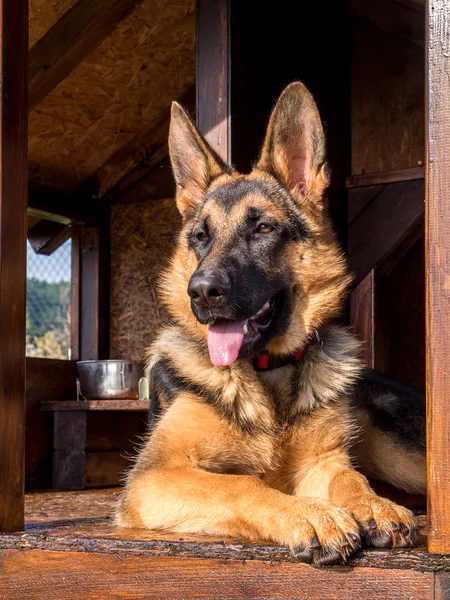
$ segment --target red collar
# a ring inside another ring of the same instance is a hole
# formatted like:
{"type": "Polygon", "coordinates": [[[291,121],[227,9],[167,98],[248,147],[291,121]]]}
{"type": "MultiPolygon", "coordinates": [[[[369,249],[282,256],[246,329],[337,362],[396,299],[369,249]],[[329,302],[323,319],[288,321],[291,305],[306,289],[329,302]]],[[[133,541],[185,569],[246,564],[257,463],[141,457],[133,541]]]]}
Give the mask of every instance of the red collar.
{"type": "Polygon", "coordinates": [[[272,370],[289,364],[293,364],[301,360],[307,347],[311,341],[316,340],[321,347],[323,343],[319,336],[319,332],[315,329],[310,335],[307,340],[304,347],[298,349],[293,353],[283,356],[271,355],[269,352],[265,351],[249,359],[256,371],[272,370]]]}
{"type": "Polygon", "coordinates": [[[291,354],[283,356],[272,355],[267,352],[263,352],[251,358],[250,360],[254,368],[258,371],[273,370],[288,364],[292,364],[301,360],[306,346],[304,348],[300,348],[291,354]]]}

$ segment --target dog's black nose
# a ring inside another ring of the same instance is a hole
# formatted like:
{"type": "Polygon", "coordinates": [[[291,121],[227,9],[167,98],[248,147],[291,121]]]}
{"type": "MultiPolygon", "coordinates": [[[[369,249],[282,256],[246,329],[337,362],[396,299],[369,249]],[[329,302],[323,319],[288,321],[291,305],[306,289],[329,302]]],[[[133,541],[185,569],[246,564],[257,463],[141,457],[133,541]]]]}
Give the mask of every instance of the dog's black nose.
{"type": "Polygon", "coordinates": [[[230,281],[225,271],[218,269],[211,270],[199,271],[192,276],[188,286],[188,293],[192,300],[198,307],[208,307],[215,306],[222,302],[230,288],[230,281]]]}

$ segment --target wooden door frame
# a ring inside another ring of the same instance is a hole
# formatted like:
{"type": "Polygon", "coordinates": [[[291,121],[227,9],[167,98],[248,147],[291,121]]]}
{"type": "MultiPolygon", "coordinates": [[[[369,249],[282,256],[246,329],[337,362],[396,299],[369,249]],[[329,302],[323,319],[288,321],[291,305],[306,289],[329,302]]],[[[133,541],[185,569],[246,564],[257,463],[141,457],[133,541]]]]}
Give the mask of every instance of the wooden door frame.
{"type": "Polygon", "coordinates": [[[426,273],[426,342],[427,358],[426,371],[427,421],[428,512],[429,528],[428,548],[430,552],[450,553],[450,511],[448,505],[450,494],[450,427],[449,404],[450,376],[450,154],[448,148],[450,134],[450,0],[426,0],[426,76],[425,87],[426,93],[425,122],[426,126],[425,229],[426,273]]]}

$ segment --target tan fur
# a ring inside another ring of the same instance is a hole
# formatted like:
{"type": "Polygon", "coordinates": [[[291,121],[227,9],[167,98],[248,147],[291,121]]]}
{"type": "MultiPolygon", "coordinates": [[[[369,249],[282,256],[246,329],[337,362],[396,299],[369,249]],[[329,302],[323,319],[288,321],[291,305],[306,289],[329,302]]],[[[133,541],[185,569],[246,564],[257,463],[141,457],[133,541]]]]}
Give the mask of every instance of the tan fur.
{"type": "Polygon", "coordinates": [[[398,446],[393,439],[378,429],[371,425],[366,414],[357,414],[355,416],[362,433],[357,442],[352,449],[352,453],[355,457],[355,462],[361,470],[369,477],[390,483],[410,493],[423,494],[426,489],[426,459],[424,454],[412,449],[407,453],[398,446]]]}
{"type": "Polygon", "coordinates": [[[152,528],[167,531],[203,533],[260,538],[287,545],[306,560],[323,564],[343,560],[360,545],[360,524],[369,531],[371,544],[406,546],[414,536],[414,519],[409,511],[375,495],[364,476],[353,469],[348,448],[360,432],[346,397],[360,372],[359,344],[346,329],[324,324],[339,313],[350,278],[327,216],[323,194],[327,181],[323,129],[312,97],[301,84],[291,84],[283,94],[272,115],[259,164],[245,179],[273,184],[276,179],[283,182],[302,211],[311,237],[286,245],[279,260],[294,272],[290,325],[266,346],[272,354],[288,354],[307,344],[302,362],[271,371],[258,373],[248,361],[240,359],[228,367],[214,367],[210,361],[206,344],[207,328],[194,318],[187,294],[188,283],[197,266],[197,258],[188,243],[187,232],[195,231],[197,210],[208,217],[216,242],[205,260],[207,264],[220,264],[220,257],[230,249],[230,233],[240,227],[249,206],[258,205],[280,222],[287,218],[282,209],[267,197],[248,194],[225,214],[220,207],[201,204],[207,191],[243,177],[221,163],[178,106],[174,107],[169,143],[177,186],[177,202],[184,219],[175,254],[162,280],[161,290],[165,304],[176,323],[164,329],[148,353],[149,368],[164,361],[186,387],[171,400],[163,396],[164,413],[145,444],[130,473],[116,519],[119,526],[152,528]],[[375,519],[376,531],[370,531],[375,519]]]}

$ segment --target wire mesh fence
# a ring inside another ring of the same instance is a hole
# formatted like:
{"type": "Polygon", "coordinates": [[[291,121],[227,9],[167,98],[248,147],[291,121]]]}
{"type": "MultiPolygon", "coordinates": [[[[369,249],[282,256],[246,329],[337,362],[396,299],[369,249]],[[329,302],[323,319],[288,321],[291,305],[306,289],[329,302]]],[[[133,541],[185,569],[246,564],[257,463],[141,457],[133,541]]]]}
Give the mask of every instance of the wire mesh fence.
{"type": "Polygon", "coordinates": [[[34,252],[29,242],[27,244],[27,307],[26,344],[27,356],[47,358],[70,359],[71,330],[70,323],[71,316],[70,305],[72,244],[70,239],[49,256],[39,255],[34,252]]]}

